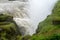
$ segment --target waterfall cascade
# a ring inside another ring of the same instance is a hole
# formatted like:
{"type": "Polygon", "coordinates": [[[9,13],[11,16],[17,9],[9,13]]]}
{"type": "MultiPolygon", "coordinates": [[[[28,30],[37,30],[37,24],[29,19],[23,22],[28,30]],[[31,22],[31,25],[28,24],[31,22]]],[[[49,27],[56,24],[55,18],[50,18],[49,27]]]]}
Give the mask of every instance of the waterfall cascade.
{"type": "Polygon", "coordinates": [[[38,28],[38,24],[42,21],[44,21],[47,17],[49,15],[52,13],[52,8],[53,10],[55,3],[59,0],[29,0],[29,9],[30,11],[29,12],[30,18],[32,22],[32,25],[30,26],[33,26],[33,31],[35,32],[32,32],[33,34],[36,33],[36,29],[38,28]]]}
{"type": "Polygon", "coordinates": [[[32,29],[30,28],[31,24],[29,14],[27,12],[28,9],[27,8],[28,3],[27,5],[28,2],[26,2],[14,1],[10,2],[12,1],[4,3],[0,3],[0,13],[1,13],[13,16],[13,20],[16,22],[20,29],[20,33],[21,31],[22,35],[24,34],[25,35],[30,34],[30,32],[28,32],[32,29]]]}
{"type": "Polygon", "coordinates": [[[31,35],[37,32],[36,31],[36,30],[39,22],[44,21],[42,20],[46,19],[47,16],[51,14],[53,8],[57,0],[29,0],[29,2],[23,2],[17,1],[13,1],[2,3],[0,3],[0,13],[7,14],[13,16],[13,19],[19,27],[20,29],[20,33],[21,31],[22,35],[29,35],[27,34],[31,35]]]}

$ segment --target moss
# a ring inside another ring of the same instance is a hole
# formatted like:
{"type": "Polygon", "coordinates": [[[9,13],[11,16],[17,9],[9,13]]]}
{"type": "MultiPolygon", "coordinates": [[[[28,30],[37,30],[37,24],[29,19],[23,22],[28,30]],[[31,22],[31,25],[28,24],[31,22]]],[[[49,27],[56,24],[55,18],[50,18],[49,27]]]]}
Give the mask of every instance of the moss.
{"type": "Polygon", "coordinates": [[[0,22],[7,21],[11,21],[13,17],[12,16],[0,14],[0,22]]]}
{"type": "Polygon", "coordinates": [[[1,14],[0,15],[0,40],[16,40],[18,35],[21,36],[18,29],[16,28],[18,27],[14,21],[13,22],[13,17],[9,15],[1,14]]]}
{"type": "Polygon", "coordinates": [[[39,23],[38,28],[36,31],[38,32],[34,35],[32,36],[26,35],[28,36],[21,36],[17,27],[16,23],[12,20],[14,18],[12,16],[6,15],[1,14],[0,17],[0,40],[60,40],[60,1],[58,1],[58,2],[54,8],[51,15],[50,15],[43,21],[39,23]]]}

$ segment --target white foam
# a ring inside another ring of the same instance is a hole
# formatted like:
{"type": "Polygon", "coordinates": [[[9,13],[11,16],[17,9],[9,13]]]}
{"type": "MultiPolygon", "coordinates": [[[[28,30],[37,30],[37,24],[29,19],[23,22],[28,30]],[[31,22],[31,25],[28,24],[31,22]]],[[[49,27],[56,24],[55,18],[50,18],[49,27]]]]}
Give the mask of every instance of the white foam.
{"type": "Polygon", "coordinates": [[[13,16],[13,19],[19,27],[20,29],[20,33],[21,31],[22,35],[29,35],[27,34],[32,35],[37,32],[36,31],[36,30],[38,26],[39,22],[40,22],[46,19],[47,16],[50,15],[54,6],[57,1],[58,0],[29,0],[29,2],[21,2],[17,1],[4,3],[0,3],[0,13],[12,15],[10,16],[13,16]]]}

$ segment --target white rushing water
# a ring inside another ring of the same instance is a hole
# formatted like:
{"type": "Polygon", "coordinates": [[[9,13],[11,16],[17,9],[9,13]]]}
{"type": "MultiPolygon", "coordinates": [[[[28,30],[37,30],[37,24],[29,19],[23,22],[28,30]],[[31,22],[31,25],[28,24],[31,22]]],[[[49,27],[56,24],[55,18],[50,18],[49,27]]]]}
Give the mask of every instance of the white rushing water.
{"type": "Polygon", "coordinates": [[[22,34],[23,35],[29,35],[27,34],[32,35],[37,32],[36,31],[36,30],[38,26],[39,22],[40,22],[46,19],[47,16],[50,15],[54,6],[57,1],[58,0],[29,0],[29,2],[22,2],[16,1],[4,3],[0,3],[0,13],[7,14],[13,16],[13,19],[19,27],[20,31],[22,34]]]}
{"type": "Polygon", "coordinates": [[[46,19],[46,17],[52,13],[52,8],[53,10],[55,3],[59,0],[30,0],[29,3],[30,3],[29,10],[30,8],[29,14],[32,21],[33,30],[32,33],[35,33],[39,23],[44,20],[46,19]]]}

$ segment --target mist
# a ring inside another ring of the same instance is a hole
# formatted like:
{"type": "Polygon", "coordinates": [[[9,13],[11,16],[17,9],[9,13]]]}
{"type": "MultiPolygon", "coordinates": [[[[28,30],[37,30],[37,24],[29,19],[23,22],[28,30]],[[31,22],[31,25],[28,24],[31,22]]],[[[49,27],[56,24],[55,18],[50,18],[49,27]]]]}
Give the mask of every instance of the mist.
{"type": "Polygon", "coordinates": [[[56,0],[29,0],[29,14],[32,21],[32,24],[33,28],[31,29],[33,29],[32,33],[36,33],[36,29],[38,28],[38,24],[46,19],[48,15],[50,15],[52,12],[52,8],[53,10],[55,3],[58,1],[56,0]]]}
{"type": "Polygon", "coordinates": [[[14,1],[9,2],[5,3],[0,3],[0,12],[4,14],[8,14],[14,17],[13,18],[13,19],[16,23],[19,28],[19,32],[20,31],[22,35],[32,35],[36,33],[36,29],[38,28],[38,24],[43,21],[47,18],[47,16],[51,14],[56,2],[58,1],[56,0],[30,0],[26,2],[14,1]]]}

